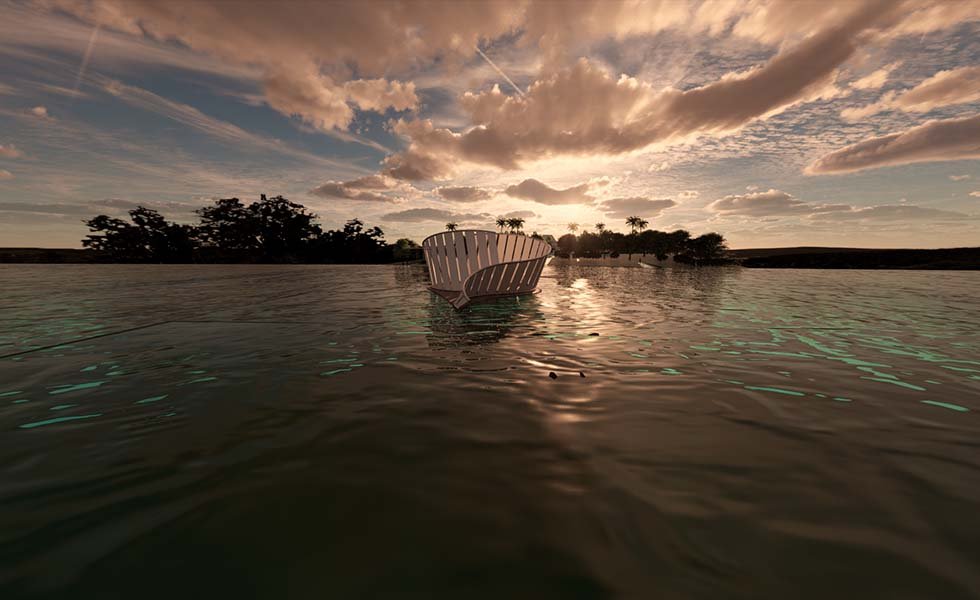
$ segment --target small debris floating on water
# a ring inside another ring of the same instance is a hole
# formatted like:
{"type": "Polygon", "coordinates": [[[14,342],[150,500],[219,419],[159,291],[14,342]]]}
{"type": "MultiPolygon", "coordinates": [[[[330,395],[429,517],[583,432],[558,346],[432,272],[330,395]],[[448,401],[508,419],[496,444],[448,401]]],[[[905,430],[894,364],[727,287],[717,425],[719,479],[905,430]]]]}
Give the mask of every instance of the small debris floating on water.
{"type": "Polygon", "coordinates": [[[557,377],[558,377],[556,373],[552,371],[553,372],[549,372],[549,377],[552,379],[557,379],[557,377]]]}
{"type": "Polygon", "coordinates": [[[594,333],[590,333],[589,336],[599,336],[600,334],[596,332],[592,332],[594,333]]]}
{"type": "Polygon", "coordinates": [[[586,376],[583,371],[579,371],[579,373],[580,377],[585,378],[586,376]]]}

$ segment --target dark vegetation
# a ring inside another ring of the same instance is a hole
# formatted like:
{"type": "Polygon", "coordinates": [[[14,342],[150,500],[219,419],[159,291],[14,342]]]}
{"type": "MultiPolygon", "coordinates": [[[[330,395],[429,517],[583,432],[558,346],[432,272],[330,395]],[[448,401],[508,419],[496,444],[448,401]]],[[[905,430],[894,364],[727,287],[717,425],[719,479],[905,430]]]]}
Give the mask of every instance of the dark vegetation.
{"type": "MultiPolygon", "coordinates": [[[[699,265],[727,264],[732,262],[724,256],[727,249],[723,235],[716,233],[708,233],[694,238],[685,230],[665,232],[655,230],[637,231],[627,234],[610,231],[603,226],[594,233],[586,231],[576,235],[569,233],[558,239],[557,256],[575,256],[585,258],[617,257],[621,255],[646,254],[655,256],[659,260],[665,260],[672,255],[676,262],[699,265]]],[[[631,228],[635,225],[627,221],[631,228]]]]}
{"type": "Polygon", "coordinates": [[[92,232],[81,243],[93,251],[105,262],[156,263],[383,263],[421,259],[421,249],[413,240],[401,239],[393,244],[385,243],[383,231],[377,227],[366,227],[361,220],[349,220],[341,229],[324,231],[316,222],[317,217],[303,206],[280,196],[268,198],[263,194],[259,201],[246,204],[237,198],[221,199],[196,211],[200,219],[197,225],[178,224],[168,221],[156,211],[142,207],[131,210],[129,221],[101,215],[84,222],[92,232]]]}
{"type": "Polygon", "coordinates": [[[742,262],[743,266],[761,268],[813,268],[836,269],[907,269],[980,270],[980,248],[954,248],[944,249],[847,250],[819,249],[821,252],[773,254],[771,250],[762,254],[745,258],[742,262]]]}

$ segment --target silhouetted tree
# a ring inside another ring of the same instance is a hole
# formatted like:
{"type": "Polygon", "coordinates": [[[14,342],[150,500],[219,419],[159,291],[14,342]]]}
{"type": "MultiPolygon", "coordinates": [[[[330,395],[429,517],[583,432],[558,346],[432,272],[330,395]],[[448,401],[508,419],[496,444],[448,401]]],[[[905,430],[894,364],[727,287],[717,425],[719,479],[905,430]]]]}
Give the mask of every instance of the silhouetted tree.
{"type": "Polygon", "coordinates": [[[407,238],[400,238],[391,246],[392,252],[392,259],[397,262],[402,262],[412,260],[417,260],[422,258],[422,250],[420,245],[412,240],[407,238]]]}
{"type": "Polygon", "coordinates": [[[229,251],[255,251],[259,249],[258,232],[258,221],[252,211],[237,198],[217,199],[213,205],[204,207],[196,211],[201,220],[199,228],[201,240],[204,246],[229,251]]]}
{"type": "Polygon", "coordinates": [[[688,254],[693,260],[695,264],[706,263],[722,258],[723,254],[727,249],[723,235],[716,233],[707,233],[689,240],[687,244],[688,254]]]}
{"type": "Polygon", "coordinates": [[[667,234],[667,253],[675,255],[684,253],[687,249],[687,246],[690,239],[690,233],[685,230],[676,230],[667,234]]]}
{"type": "Polygon", "coordinates": [[[454,222],[450,222],[445,225],[447,231],[456,231],[458,228],[458,223],[454,222]]]}
{"type": "Polygon", "coordinates": [[[259,201],[246,206],[237,198],[222,199],[215,201],[214,205],[199,209],[197,213],[201,219],[201,236],[206,247],[212,249],[217,253],[232,252],[240,259],[246,256],[253,260],[277,262],[301,260],[322,232],[315,222],[316,216],[304,207],[281,196],[269,198],[262,194],[259,201]]]}
{"type": "Polygon", "coordinates": [[[569,256],[576,252],[578,240],[574,234],[565,234],[558,239],[557,244],[559,253],[569,256]]]}
{"type": "Polygon", "coordinates": [[[365,228],[364,223],[358,219],[352,219],[346,223],[341,230],[330,230],[321,235],[315,244],[314,255],[319,262],[352,263],[366,263],[387,262],[391,259],[392,249],[385,244],[383,231],[377,227],[365,228]]]}
{"type": "Polygon", "coordinates": [[[521,218],[507,218],[507,224],[511,231],[517,233],[521,232],[523,228],[525,223],[525,219],[521,218]]]}
{"type": "Polygon", "coordinates": [[[497,217],[495,223],[501,233],[503,233],[504,229],[510,225],[508,219],[501,216],[497,217]]]}
{"type": "Polygon", "coordinates": [[[292,259],[305,253],[311,243],[319,237],[322,230],[315,222],[316,215],[307,211],[305,207],[280,196],[268,198],[262,193],[260,201],[250,205],[249,210],[257,221],[257,240],[261,251],[268,260],[292,259]]]}
{"type": "Polygon", "coordinates": [[[141,206],[129,211],[131,223],[105,215],[100,215],[84,223],[94,234],[89,234],[82,242],[84,247],[104,252],[113,260],[121,262],[191,262],[194,256],[196,231],[194,227],[170,222],[156,211],[141,206]]]}
{"type": "Polygon", "coordinates": [[[596,233],[600,235],[606,230],[606,226],[605,224],[600,222],[601,223],[596,223],[594,227],[595,227],[596,233]]]}
{"type": "Polygon", "coordinates": [[[630,228],[632,234],[636,234],[638,230],[641,231],[646,228],[649,222],[637,216],[631,216],[626,219],[626,223],[630,228]]]}
{"type": "Polygon", "coordinates": [[[575,223],[569,223],[567,226],[568,231],[573,234],[575,234],[579,229],[579,224],[575,223]]]}

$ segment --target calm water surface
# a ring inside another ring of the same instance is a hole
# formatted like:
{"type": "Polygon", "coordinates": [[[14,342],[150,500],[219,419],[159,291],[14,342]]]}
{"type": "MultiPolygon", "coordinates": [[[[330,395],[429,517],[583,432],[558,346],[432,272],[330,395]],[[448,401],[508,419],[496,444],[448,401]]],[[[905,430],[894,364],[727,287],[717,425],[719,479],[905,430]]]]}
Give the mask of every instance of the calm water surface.
{"type": "Polygon", "coordinates": [[[458,313],[426,290],[425,268],[412,266],[6,266],[0,268],[0,589],[1,597],[142,598],[825,598],[830,597],[971,598],[980,590],[980,273],[547,267],[538,295],[473,306],[458,313]]]}

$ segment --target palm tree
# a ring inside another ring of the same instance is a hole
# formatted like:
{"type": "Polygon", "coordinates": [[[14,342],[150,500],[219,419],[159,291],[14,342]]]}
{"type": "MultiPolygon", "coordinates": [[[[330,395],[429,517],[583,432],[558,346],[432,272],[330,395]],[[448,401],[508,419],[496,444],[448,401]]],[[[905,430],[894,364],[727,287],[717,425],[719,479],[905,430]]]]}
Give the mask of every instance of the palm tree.
{"type": "Polygon", "coordinates": [[[605,224],[600,222],[595,224],[595,229],[597,233],[601,235],[606,229],[606,225],[605,224]]]}
{"type": "Polygon", "coordinates": [[[568,231],[573,234],[577,232],[579,228],[579,224],[575,223],[569,223],[567,226],[568,231]]]}
{"type": "Polygon", "coordinates": [[[626,219],[626,223],[631,229],[631,233],[635,235],[639,229],[640,232],[647,227],[648,223],[649,222],[637,216],[632,216],[626,219]]]}
{"type": "Polygon", "coordinates": [[[507,225],[511,230],[511,231],[516,233],[521,232],[525,223],[525,219],[521,218],[511,218],[507,220],[507,225]]]}
{"type": "Polygon", "coordinates": [[[458,223],[454,222],[450,222],[446,224],[446,230],[449,231],[456,231],[458,227],[458,223]]]}
{"type": "Polygon", "coordinates": [[[503,233],[505,227],[509,227],[509,220],[501,216],[498,216],[495,222],[501,233],[503,233]]]}

